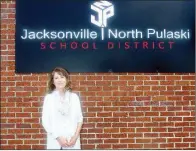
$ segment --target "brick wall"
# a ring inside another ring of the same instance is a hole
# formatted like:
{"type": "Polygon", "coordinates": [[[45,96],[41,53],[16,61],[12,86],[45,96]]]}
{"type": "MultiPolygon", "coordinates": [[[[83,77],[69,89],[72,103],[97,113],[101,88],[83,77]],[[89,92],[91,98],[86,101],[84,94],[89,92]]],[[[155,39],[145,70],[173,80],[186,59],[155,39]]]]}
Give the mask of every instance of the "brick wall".
{"type": "MultiPolygon", "coordinates": [[[[71,74],[71,78],[73,90],[81,95],[84,117],[84,125],[81,133],[82,149],[195,149],[195,74],[180,74],[174,73],[170,74],[150,73],[79,73],[77,74],[71,74]]],[[[40,124],[43,99],[43,95],[46,87],[47,79],[48,74],[15,74],[15,42],[14,38],[15,28],[15,1],[2,1],[1,4],[1,93],[1,149],[44,149],[46,141],[46,137],[45,132],[40,124]]]]}

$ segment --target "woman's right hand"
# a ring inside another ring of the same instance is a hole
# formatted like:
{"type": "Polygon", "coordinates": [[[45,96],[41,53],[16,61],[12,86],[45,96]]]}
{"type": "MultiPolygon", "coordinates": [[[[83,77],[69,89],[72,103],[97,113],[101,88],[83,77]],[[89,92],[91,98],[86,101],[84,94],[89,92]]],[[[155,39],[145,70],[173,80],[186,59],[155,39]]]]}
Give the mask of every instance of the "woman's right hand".
{"type": "Polygon", "coordinates": [[[68,147],[68,140],[64,137],[61,136],[56,138],[61,147],[68,147]]]}

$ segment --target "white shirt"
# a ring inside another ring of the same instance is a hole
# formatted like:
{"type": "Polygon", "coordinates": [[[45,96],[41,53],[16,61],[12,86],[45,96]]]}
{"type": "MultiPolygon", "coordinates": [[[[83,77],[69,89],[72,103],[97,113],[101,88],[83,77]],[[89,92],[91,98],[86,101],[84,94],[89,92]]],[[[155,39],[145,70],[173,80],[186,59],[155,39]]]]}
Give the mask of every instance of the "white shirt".
{"type": "MultiPolygon", "coordinates": [[[[67,91],[65,93],[65,99],[61,100],[60,96],[58,92],[59,91],[54,91],[50,94],[47,94],[44,99],[43,109],[42,114],[42,124],[45,129],[47,133],[47,149],[60,149],[61,147],[56,139],[57,137],[62,136],[63,136],[69,140],[75,133],[79,122],[83,122],[83,117],[81,107],[80,100],[77,94],[67,91]]],[[[76,142],[76,143],[73,147],[69,148],[63,148],[66,149],[81,149],[80,146],[80,137],[79,137],[76,142]]]]}

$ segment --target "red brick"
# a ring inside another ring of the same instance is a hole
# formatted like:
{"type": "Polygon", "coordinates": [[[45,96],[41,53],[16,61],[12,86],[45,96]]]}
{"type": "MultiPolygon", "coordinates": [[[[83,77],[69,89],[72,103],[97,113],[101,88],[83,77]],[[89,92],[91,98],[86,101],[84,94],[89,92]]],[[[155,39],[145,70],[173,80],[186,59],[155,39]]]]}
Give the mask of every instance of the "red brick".
{"type": "Polygon", "coordinates": [[[172,142],[181,142],[182,140],[182,138],[169,138],[167,139],[169,143],[172,142]]]}
{"type": "Polygon", "coordinates": [[[144,133],[144,137],[158,137],[158,133],[144,133]]]}
{"type": "Polygon", "coordinates": [[[152,107],[152,111],[166,111],[166,107],[152,107]]]}
{"type": "Polygon", "coordinates": [[[135,128],[120,128],[120,133],[126,133],[135,132],[135,128]]]}
{"type": "Polygon", "coordinates": [[[1,135],[1,139],[9,140],[10,139],[15,139],[15,135],[1,135]]]}
{"type": "Polygon", "coordinates": [[[103,110],[103,108],[101,107],[89,107],[88,110],[88,112],[99,112],[103,110]]]}
{"type": "MultiPolygon", "coordinates": [[[[107,106],[112,106],[112,102],[109,102],[100,101],[96,102],[97,107],[98,106],[102,106],[104,107],[107,106]]],[[[104,112],[102,113],[98,113],[101,114],[103,116],[109,116],[111,115],[106,113],[108,112],[104,112]]],[[[111,113],[110,111],[109,113],[111,113]]]]}
{"type": "Polygon", "coordinates": [[[136,132],[151,132],[151,128],[136,128],[136,132]]]}
{"type": "Polygon", "coordinates": [[[127,149],[127,144],[113,144],[112,147],[112,149],[127,149]]]}
{"type": "Polygon", "coordinates": [[[168,117],[168,120],[171,121],[182,121],[182,117],[168,117]]]}
{"type": "Polygon", "coordinates": [[[160,137],[174,137],[174,134],[172,133],[160,133],[160,137]]]}
{"type": "Polygon", "coordinates": [[[80,134],[81,138],[95,138],[95,134],[80,134]]]}
{"type": "Polygon", "coordinates": [[[156,86],[152,85],[151,88],[152,91],[162,91],[166,90],[166,86],[156,86]]]}
{"type": "Polygon", "coordinates": [[[171,126],[169,127],[174,127],[174,122],[162,122],[158,124],[160,125],[158,126],[162,127],[166,127],[171,126]]]}
{"type": "Polygon", "coordinates": [[[112,127],[127,127],[127,123],[112,123],[112,127]]]}
{"type": "Polygon", "coordinates": [[[81,149],[85,150],[86,149],[93,149],[91,150],[95,149],[95,145],[83,145],[82,143],[81,148],[81,149]]]}
{"type": "Polygon", "coordinates": [[[183,127],[183,132],[188,132],[195,131],[195,127],[183,127]]]}
{"type": "Polygon", "coordinates": [[[111,138],[111,134],[96,134],[96,138],[111,138]]]}
{"type": "Polygon", "coordinates": [[[144,92],[142,91],[134,91],[132,92],[128,92],[128,95],[131,96],[143,96],[144,92]]]}
{"type": "Polygon", "coordinates": [[[143,81],[128,81],[128,85],[143,85],[143,81]]]}
{"type": "Polygon", "coordinates": [[[101,139],[90,139],[92,140],[88,140],[88,144],[102,144],[103,142],[103,140],[101,139]]]}
{"type": "Polygon", "coordinates": [[[12,19],[15,18],[15,14],[8,14],[8,18],[12,19]]]}
{"type": "Polygon", "coordinates": [[[97,149],[111,149],[112,148],[111,144],[98,144],[96,148],[97,149]]]}
{"type": "MultiPolygon", "coordinates": [[[[160,83],[157,81],[144,81],[144,85],[157,85],[160,83]]],[[[154,86],[152,86],[152,87],[153,87],[154,86]]]]}
{"type": "Polygon", "coordinates": [[[150,107],[136,107],[136,111],[150,111],[150,107]]]}
{"type": "Polygon", "coordinates": [[[166,80],[181,80],[181,76],[166,76],[166,80]]]}
{"type": "Polygon", "coordinates": [[[128,122],[128,124],[131,124],[129,122],[135,122],[135,118],[125,117],[127,118],[120,118],[120,122],[128,122]]]}
{"type": "Polygon", "coordinates": [[[112,123],[97,123],[96,126],[99,127],[112,127],[111,124],[112,123]]]}
{"type": "Polygon", "coordinates": [[[183,121],[195,121],[195,117],[183,117],[183,121]]]}
{"type": "Polygon", "coordinates": [[[138,149],[142,149],[143,148],[143,144],[138,144],[132,143],[134,144],[128,144],[128,148],[131,149],[137,148],[138,149]]]}
{"type": "Polygon", "coordinates": [[[104,111],[119,111],[119,107],[104,107],[104,111]]]}
{"type": "Polygon", "coordinates": [[[134,80],[134,76],[119,76],[119,80],[121,81],[122,80],[126,80],[126,81],[130,80],[134,80]]]}
{"type": "Polygon", "coordinates": [[[8,8],[8,4],[4,3],[5,4],[1,3],[1,8],[4,9],[4,8],[8,8]]]}
{"type": "Polygon", "coordinates": [[[174,144],[172,143],[166,143],[164,144],[160,144],[160,148],[165,148],[163,149],[170,148],[174,148],[174,144]]]}
{"type": "Polygon", "coordinates": [[[81,146],[85,144],[87,144],[87,140],[81,138],[80,142],[81,140],[81,146]]]}
{"type": "Polygon", "coordinates": [[[178,132],[180,133],[175,133],[174,136],[177,137],[188,137],[189,135],[189,133],[188,132],[184,133],[186,132],[178,132]]]}
{"type": "Polygon", "coordinates": [[[150,80],[150,76],[135,76],[135,80],[139,80],[137,81],[142,80],[150,80]]]}
{"type": "Polygon", "coordinates": [[[88,91],[103,91],[102,88],[103,87],[88,87],[88,91]]]}
{"type": "Polygon", "coordinates": [[[129,102],[127,101],[113,101],[112,104],[112,106],[119,106],[117,107],[124,106],[129,106],[129,102]]]}
{"type": "Polygon", "coordinates": [[[9,5],[8,3],[8,8],[15,8],[15,3],[10,3],[9,5]]]}
{"type": "Polygon", "coordinates": [[[164,76],[151,76],[151,80],[165,80],[166,77],[164,76]]]}
{"type": "Polygon", "coordinates": [[[11,144],[7,145],[2,145],[1,143],[1,150],[15,150],[15,145],[11,144]]]}
{"type": "Polygon", "coordinates": [[[127,96],[128,94],[129,93],[125,92],[114,91],[112,92],[113,96],[127,96]]]}
{"type": "Polygon", "coordinates": [[[167,132],[167,129],[165,128],[152,128],[152,132],[167,132]]]}
{"type": "Polygon", "coordinates": [[[129,135],[128,133],[128,138],[139,137],[143,137],[142,133],[130,133],[129,135]]]}
{"type": "Polygon", "coordinates": [[[16,137],[19,139],[31,139],[31,135],[24,134],[22,135],[17,135],[16,137]]]}
{"type": "Polygon", "coordinates": [[[155,138],[157,139],[152,139],[152,143],[166,143],[166,138],[155,138]]]}
{"type": "Polygon", "coordinates": [[[190,76],[182,76],[182,80],[195,80],[195,76],[194,75],[192,76],[188,75],[190,76]]]}
{"type": "Polygon", "coordinates": [[[176,85],[178,86],[178,85],[182,86],[191,84],[190,83],[190,81],[176,81],[176,85]]]}
{"type": "Polygon", "coordinates": [[[140,121],[139,122],[141,121],[142,122],[150,122],[151,120],[151,118],[149,117],[136,117],[136,122],[140,121]]]}
{"type": "Polygon", "coordinates": [[[190,116],[190,112],[176,112],[176,116],[190,116]]]}
{"type": "Polygon", "coordinates": [[[7,112],[22,112],[22,108],[7,108],[7,112]]]}
{"type": "Polygon", "coordinates": [[[16,148],[18,150],[31,150],[31,145],[17,145],[16,148]]]}
{"type": "Polygon", "coordinates": [[[39,133],[39,129],[30,129],[26,128],[25,130],[24,128],[24,133],[39,133]]]}
{"type": "Polygon", "coordinates": [[[151,97],[149,96],[139,96],[141,97],[136,97],[136,99],[134,100],[141,101],[150,101],[151,99],[151,97]]]}
{"type": "Polygon", "coordinates": [[[104,142],[104,144],[110,143],[109,144],[115,143],[119,143],[120,140],[118,139],[105,139],[104,142]]]}
{"type": "Polygon", "coordinates": [[[112,138],[127,138],[127,134],[125,133],[122,133],[118,134],[112,134],[112,138]]]}
{"type": "Polygon", "coordinates": [[[147,149],[147,148],[151,149],[154,148],[158,148],[158,144],[144,144],[144,148],[147,149]]]}
{"type": "Polygon", "coordinates": [[[32,150],[44,150],[45,146],[41,145],[32,145],[32,150]]]}
{"type": "MultiPolygon", "coordinates": [[[[111,81],[96,81],[96,86],[111,86],[111,81]]],[[[81,83],[80,82],[80,84],[81,84],[81,83]]],[[[92,83],[92,85],[93,85],[93,84],[92,83]]]]}
{"type": "Polygon", "coordinates": [[[166,117],[153,117],[152,119],[153,123],[155,121],[166,121],[166,117]]]}
{"type": "Polygon", "coordinates": [[[182,128],[168,128],[168,132],[182,132],[182,128]]]}
{"type": "Polygon", "coordinates": [[[159,112],[145,112],[145,116],[159,116],[159,112]]]}
{"type": "Polygon", "coordinates": [[[159,123],[157,122],[153,122],[151,123],[144,123],[144,127],[158,127],[159,125],[159,123]]]}
{"type": "Polygon", "coordinates": [[[103,122],[103,118],[88,118],[88,122],[91,122],[89,123],[94,122],[103,122]]]}
{"type": "Polygon", "coordinates": [[[134,143],[136,141],[133,139],[120,139],[120,143],[122,143],[123,145],[123,143],[127,144],[134,143]]]}
{"type": "Polygon", "coordinates": [[[189,147],[189,143],[175,143],[175,147],[189,147]]]}
{"type": "Polygon", "coordinates": [[[183,142],[195,142],[195,138],[183,138],[183,142]]]}
{"type": "Polygon", "coordinates": [[[143,112],[129,112],[129,116],[136,116],[134,117],[140,116],[144,116],[145,113],[143,112]]]}
{"type": "Polygon", "coordinates": [[[135,123],[128,123],[128,127],[143,127],[143,123],[139,123],[133,122],[135,123]]]}
{"type": "Polygon", "coordinates": [[[189,91],[184,90],[182,91],[175,91],[175,95],[189,95],[190,94],[189,91]]]}
{"type": "Polygon", "coordinates": [[[104,133],[119,133],[119,128],[106,128],[105,130],[104,128],[104,133]]]}
{"type": "Polygon", "coordinates": [[[128,113],[124,112],[113,112],[113,116],[116,117],[128,117],[128,113]]]}
{"type": "Polygon", "coordinates": [[[39,140],[34,140],[30,139],[28,140],[24,140],[24,144],[39,144],[39,140]]]}
{"type": "Polygon", "coordinates": [[[174,81],[160,81],[160,85],[174,85],[174,81]]]}
{"type": "Polygon", "coordinates": [[[162,112],[161,111],[160,116],[175,116],[175,112],[162,112]]]}
{"type": "MultiPolygon", "coordinates": [[[[99,96],[112,96],[112,92],[108,92],[104,91],[106,92],[97,92],[96,95],[99,96]]],[[[91,91],[91,93],[92,93],[92,92],[91,91]]],[[[91,94],[91,96],[92,96],[92,95],[91,94]]]]}
{"type": "MultiPolygon", "coordinates": [[[[192,111],[196,108],[194,106],[190,106],[186,107],[188,106],[183,106],[183,111],[192,111]]],[[[186,121],[187,119],[188,118],[189,120],[189,117],[185,117],[184,117],[186,121]]],[[[193,120],[191,118],[190,116],[190,120],[193,120]]]]}
{"type": "Polygon", "coordinates": [[[8,140],[8,144],[23,144],[23,140],[8,140]]]}
{"type": "Polygon", "coordinates": [[[127,81],[112,81],[112,85],[115,86],[127,86],[127,81]]]}
{"type": "Polygon", "coordinates": [[[166,101],[167,100],[166,96],[154,96],[156,97],[152,97],[152,101],[166,101]]]}
{"type": "Polygon", "coordinates": [[[0,143],[1,145],[6,144],[7,144],[7,140],[2,140],[1,138],[0,143]]]}
{"type": "Polygon", "coordinates": [[[90,80],[88,81],[93,80],[93,81],[96,80],[102,80],[104,78],[101,76],[87,76],[87,80],[90,80]]]}
{"type": "Polygon", "coordinates": [[[118,86],[103,86],[103,91],[117,91],[118,90],[118,86]]]}

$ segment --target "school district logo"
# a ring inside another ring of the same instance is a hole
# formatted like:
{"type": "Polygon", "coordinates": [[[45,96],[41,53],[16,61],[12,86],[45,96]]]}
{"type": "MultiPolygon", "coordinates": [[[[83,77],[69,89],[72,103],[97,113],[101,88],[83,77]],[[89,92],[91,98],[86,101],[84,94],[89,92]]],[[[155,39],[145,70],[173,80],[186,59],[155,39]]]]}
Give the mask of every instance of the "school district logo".
{"type": "Polygon", "coordinates": [[[97,14],[98,16],[96,21],[96,19],[95,15],[91,15],[91,23],[92,23],[100,27],[107,27],[107,20],[114,15],[114,8],[113,4],[107,1],[102,1],[98,2],[94,2],[91,6],[91,9],[94,10],[97,14]]]}

